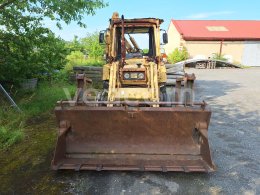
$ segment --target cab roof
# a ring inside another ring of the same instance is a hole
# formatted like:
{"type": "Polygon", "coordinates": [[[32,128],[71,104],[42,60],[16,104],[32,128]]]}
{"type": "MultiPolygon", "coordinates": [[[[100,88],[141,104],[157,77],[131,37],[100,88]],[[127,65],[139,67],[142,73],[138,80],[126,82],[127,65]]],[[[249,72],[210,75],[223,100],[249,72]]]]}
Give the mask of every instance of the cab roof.
{"type": "MultiPolygon", "coordinates": [[[[159,25],[163,23],[164,21],[163,19],[153,18],[135,18],[133,19],[124,19],[124,23],[129,25],[140,24],[152,25],[156,24],[154,25],[159,25]]],[[[121,18],[114,18],[110,19],[111,26],[112,25],[118,24],[120,25],[122,21],[121,22],[121,18]]]]}

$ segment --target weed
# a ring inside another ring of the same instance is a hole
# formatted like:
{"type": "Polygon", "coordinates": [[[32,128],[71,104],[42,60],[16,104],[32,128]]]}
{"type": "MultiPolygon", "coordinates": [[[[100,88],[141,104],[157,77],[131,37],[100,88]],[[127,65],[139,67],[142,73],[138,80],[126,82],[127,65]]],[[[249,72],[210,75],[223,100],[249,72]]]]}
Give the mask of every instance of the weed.
{"type": "Polygon", "coordinates": [[[24,134],[22,130],[22,129],[15,130],[9,129],[6,127],[0,127],[0,147],[1,149],[5,149],[16,143],[20,142],[23,138],[24,134]]]}
{"type": "Polygon", "coordinates": [[[38,88],[34,91],[25,91],[19,90],[16,96],[16,100],[18,105],[21,109],[22,113],[17,112],[11,108],[5,107],[5,109],[0,109],[0,149],[6,149],[16,143],[22,140],[24,136],[24,132],[23,130],[25,126],[27,121],[31,118],[36,117],[41,117],[42,114],[49,112],[53,110],[57,101],[62,99],[66,99],[66,95],[63,89],[66,88],[72,98],[75,92],[75,86],[62,81],[60,83],[59,81],[51,82],[44,81],[40,82],[38,88]]]}

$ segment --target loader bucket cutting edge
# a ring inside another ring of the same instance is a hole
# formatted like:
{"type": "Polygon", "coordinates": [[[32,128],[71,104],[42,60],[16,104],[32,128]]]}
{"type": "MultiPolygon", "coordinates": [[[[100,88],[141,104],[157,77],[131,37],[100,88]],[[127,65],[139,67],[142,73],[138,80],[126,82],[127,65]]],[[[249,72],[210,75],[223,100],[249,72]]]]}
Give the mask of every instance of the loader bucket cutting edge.
{"type": "Polygon", "coordinates": [[[215,166],[212,161],[209,147],[207,134],[211,113],[207,107],[203,109],[200,107],[139,107],[135,109],[131,109],[123,107],[105,107],[71,106],[65,107],[61,106],[57,106],[55,112],[59,125],[59,133],[56,147],[54,157],[52,161],[52,169],[56,170],[61,169],[88,170],[125,170],[148,171],[160,171],[205,172],[211,172],[215,170],[215,166]]]}

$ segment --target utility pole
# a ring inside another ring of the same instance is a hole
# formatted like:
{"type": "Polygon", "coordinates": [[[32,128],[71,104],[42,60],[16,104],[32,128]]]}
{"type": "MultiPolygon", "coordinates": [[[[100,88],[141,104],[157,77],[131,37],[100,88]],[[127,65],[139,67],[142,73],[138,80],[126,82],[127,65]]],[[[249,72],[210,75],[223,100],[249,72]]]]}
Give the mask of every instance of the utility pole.
{"type": "Polygon", "coordinates": [[[222,53],[223,43],[224,39],[222,39],[220,43],[220,48],[219,55],[219,59],[222,55],[222,53]]]}

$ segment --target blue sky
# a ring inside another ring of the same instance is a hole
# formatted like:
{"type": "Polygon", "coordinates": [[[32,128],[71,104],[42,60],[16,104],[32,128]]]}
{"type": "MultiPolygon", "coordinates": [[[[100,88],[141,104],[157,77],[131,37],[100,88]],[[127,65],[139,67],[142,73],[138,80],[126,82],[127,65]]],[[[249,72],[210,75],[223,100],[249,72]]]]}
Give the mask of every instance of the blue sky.
{"type": "Polygon", "coordinates": [[[72,40],[74,36],[83,37],[89,32],[99,31],[108,27],[108,21],[114,11],[118,11],[120,15],[124,14],[125,18],[150,17],[154,17],[164,19],[164,23],[161,28],[167,29],[171,19],[189,19],[200,20],[198,19],[207,20],[211,19],[236,20],[260,20],[260,1],[256,0],[216,0],[214,1],[208,0],[147,0],[103,0],[109,3],[109,6],[105,8],[97,10],[95,16],[85,16],[83,21],[88,25],[86,29],[78,27],[74,22],[68,25],[63,24],[63,28],[61,31],[56,27],[55,22],[49,20],[45,20],[45,25],[51,29],[58,36],[66,40],[72,40]]]}

